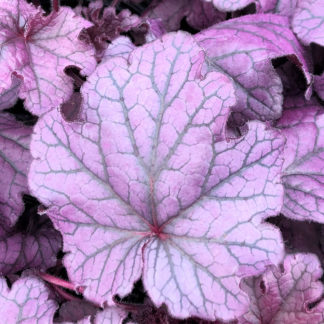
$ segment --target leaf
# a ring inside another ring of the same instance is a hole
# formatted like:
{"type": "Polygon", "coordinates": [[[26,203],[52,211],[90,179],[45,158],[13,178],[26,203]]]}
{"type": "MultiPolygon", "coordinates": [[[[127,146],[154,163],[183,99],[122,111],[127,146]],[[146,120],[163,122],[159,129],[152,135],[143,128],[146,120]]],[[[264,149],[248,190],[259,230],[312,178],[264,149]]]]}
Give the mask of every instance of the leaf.
{"type": "Polygon", "coordinates": [[[219,11],[215,9],[211,3],[207,3],[203,1],[199,0],[180,0],[176,1],[170,0],[164,0],[159,2],[149,13],[149,17],[154,19],[158,19],[162,20],[164,26],[167,31],[175,31],[180,29],[180,25],[183,18],[187,16],[187,21],[189,25],[198,30],[206,28],[221,21],[225,20],[226,14],[219,11]]]}
{"type": "Polygon", "coordinates": [[[310,310],[309,305],[320,298],[323,291],[323,285],[319,280],[323,272],[317,257],[311,254],[296,254],[286,256],[283,265],[283,270],[274,266],[270,267],[268,271],[259,277],[253,278],[245,279],[242,287],[249,295],[251,300],[250,309],[243,317],[239,319],[239,324],[258,324],[261,322],[264,324],[303,324],[307,323],[318,324],[322,322],[323,318],[323,303],[310,310]]]}
{"type": "MultiPolygon", "coordinates": [[[[60,105],[72,94],[73,82],[64,72],[65,67],[72,65],[78,67],[82,75],[88,75],[94,70],[95,66],[94,52],[92,48],[76,39],[83,28],[89,27],[90,23],[80,17],[76,17],[71,8],[61,7],[58,12],[53,12],[47,16],[43,16],[43,12],[22,0],[0,0],[0,42],[1,46],[0,61],[0,79],[9,81],[13,73],[23,78],[23,83],[19,92],[19,97],[25,100],[25,107],[34,114],[39,115],[52,108],[60,105]]],[[[10,85],[6,84],[5,89],[11,89],[10,85]]]]}
{"type": "Polygon", "coordinates": [[[6,85],[4,89],[2,89],[0,85],[0,110],[3,110],[12,107],[16,102],[18,98],[18,95],[22,80],[18,77],[13,74],[12,76],[12,80],[11,84],[8,89],[6,89],[6,85]]]}
{"type": "Polygon", "coordinates": [[[127,312],[124,311],[115,307],[110,307],[97,314],[95,318],[93,323],[96,324],[122,324],[123,320],[127,317],[127,312]]]}
{"type": "Polygon", "coordinates": [[[308,45],[313,42],[318,44],[324,47],[324,2],[320,0],[299,0],[292,21],[292,26],[293,30],[296,34],[303,44],[308,45]]]}
{"type": "Polygon", "coordinates": [[[314,86],[315,90],[322,100],[324,100],[324,72],[323,74],[319,76],[315,75],[314,78],[314,86]]]}
{"type": "MultiPolygon", "coordinates": [[[[279,0],[201,0],[207,2],[212,2],[213,4],[218,10],[223,11],[236,11],[244,8],[251,4],[255,4],[256,6],[257,12],[261,12],[260,7],[264,13],[266,11],[271,7],[274,7],[274,3],[279,0]]],[[[289,0],[284,0],[287,1],[289,0]]]]}
{"type": "Polygon", "coordinates": [[[123,33],[129,32],[132,29],[142,24],[142,19],[136,15],[132,14],[129,10],[122,10],[117,15],[115,7],[109,7],[103,8],[103,4],[102,0],[96,1],[89,4],[89,7],[83,7],[79,6],[76,10],[81,15],[91,22],[93,25],[82,31],[80,37],[85,43],[93,44],[96,50],[96,57],[98,61],[100,61],[108,45],[108,41],[112,41],[118,37],[123,33]]]}
{"type": "Polygon", "coordinates": [[[56,226],[63,234],[65,252],[69,251],[64,261],[71,280],[77,285],[85,286],[84,297],[101,304],[106,303],[113,305],[113,295],[124,296],[130,292],[134,283],[142,276],[145,288],[158,308],[164,302],[168,307],[171,315],[180,318],[195,316],[211,319],[221,318],[227,320],[243,313],[247,306],[247,298],[239,289],[240,277],[262,272],[267,264],[281,262],[282,243],[279,231],[275,227],[261,223],[265,217],[276,214],[281,208],[283,190],[279,180],[282,162],[281,156],[284,140],[275,130],[267,130],[262,123],[250,123],[247,136],[231,142],[226,142],[224,132],[230,106],[235,102],[232,84],[228,77],[216,72],[201,76],[201,69],[204,57],[201,49],[187,33],[179,32],[135,49],[128,60],[118,58],[107,60],[98,67],[81,89],[85,99],[86,123],[81,124],[66,124],[55,110],[43,116],[36,126],[31,150],[34,158],[29,175],[29,184],[34,195],[49,208],[48,213],[56,226]]]}
{"type": "Polygon", "coordinates": [[[233,108],[235,120],[241,125],[246,119],[271,120],[278,119],[281,115],[283,98],[281,81],[271,64],[271,59],[288,55],[290,59],[302,69],[309,87],[312,78],[308,72],[308,56],[289,28],[288,18],[282,16],[269,14],[257,14],[245,16],[220,23],[196,35],[196,39],[205,50],[210,59],[209,70],[222,72],[231,77],[235,85],[238,102],[233,108]]]}
{"type": "MultiPolygon", "coordinates": [[[[61,323],[62,322],[77,322],[82,319],[86,317],[93,316],[96,314],[99,308],[98,308],[91,304],[85,301],[81,300],[77,301],[77,300],[73,301],[69,301],[62,304],[59,310],[59,315],[56,320],[55,322],[61,323]]],[[[90,321],[89,319],[89,323],[91,323],[90,321]]]]}
{"type": "MultiPolygon", "coordinates": [[[[43,216],[42,217],[42,221],[38,222],[36,229],[29,232],[23,232],[14,230],[10,230],[2,225],[2,229],[0,233],[0,275],[7,275],[29,268],[36,268],[44,270],[49,268],[55,265],[57,260],[56,255],[62,247],[62,242],[60,234],[53,227],[50,221],[43,216]]],[[[32,216],[36,218],[36,214],[32,216]]]]}
{"type": "Polygon", "coordinates": [[[168,0],[164,0],[155,3],[158,4],[152,8],[149,12],[149,19],[160,19],[163,23],[164,28],[165,26],[166,31],[175,31],[180,29],[180,24],[182,19],[187,15],[189,6],[190,0],[180,0],[176,1],[168,0]]]}
{"type": "Polygon", "coordinates": [[[111,58],[110,59],[114,57],[119,56],[123,57],[127,59],[130,53],[136,48],[135,46],[128,37],[124,36],[120,36],[112,42],[106,50],[102,58],[102,62],[103,61],[109,58],[111,58]]]}
{"type": "Polygon", "coordinates": [[[285,159],[282,178],[285,189],[285,195],[282,213],[287,217],[298,220],[316,221],[317,222],[324,223],[324,178],[323,174],[324,166],[324,144],[322,140],[324,128],[324,111],[320,104],[314,99],[308,102],[299,97],[290,102],[286,100],[286,107],[290,109],[285,110],[277,125],[281,130],[283,135],[287,138],[287,142],[284,154],[285,159]]]}
{"type": "MultiPolygon", "coordinates": [[[[269,12],[276,13],[281,15],[286,16],[290,18],[292,17],[295,11],[297,5],[297,1],[299,0],[275,0],[272,8],[268,8],[271,10],[267,10],[264,12],[269,12]]],[[[268,0],[264,0],[266,1],[268,0]]]]}
{"type": "Polygon", "coordinates": [[[189,10],[187,16],[187,21],[189,25],[198,30],[204,29],[222,21],[226,20],[226,14],[217,10],[213,7],[211,3],[207,3],[203,1],[199,0],[191,0],[189,6],[189,10]]]}
{"type": "Polygon", "coordinates": [[[8,289],[6,281],[4,278],[0,278],[0,302],[1,306],[0,311],[1,320],[7,324],[20,324],[31,323],[46,324],[51,323],[57,306],[55,302],[48,299],[48,290],[42,281],[34,277],[24,277],[14,283],[11,289],[8,289]]]}
{"type": "Polygon", "coordinates": [[[27,174],[31,161],[31,156],[29,150],[29,144],[32,131],[32,127],[25,126],[21,123],[16,121],[12,115],[5,113],[0,113],[0,164],[2,175],[0,178],[0,215],[5,218],[3,221],[10,227],[14,225],[20,214],[22,213],[24,206],[22,199],[23,193],[28,193],[27,180],[27,174]]]}

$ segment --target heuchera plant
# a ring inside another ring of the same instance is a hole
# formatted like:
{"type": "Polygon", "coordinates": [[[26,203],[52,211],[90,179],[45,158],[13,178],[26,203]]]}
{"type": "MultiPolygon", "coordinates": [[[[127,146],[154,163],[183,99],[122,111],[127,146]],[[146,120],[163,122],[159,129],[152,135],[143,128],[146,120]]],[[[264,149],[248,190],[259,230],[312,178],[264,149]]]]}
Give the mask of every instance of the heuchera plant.
{"type": "Polygon", "coordinates": [[[89,1],[85,4],[53,0],[51,7],[44,1],[0,0],[0,319],[5,323],[146,324],[150,323],[251,324],[324,324],[323,274],[324,254],[324,73],[324,6],[322,0],[203,0],[89,1]]]}

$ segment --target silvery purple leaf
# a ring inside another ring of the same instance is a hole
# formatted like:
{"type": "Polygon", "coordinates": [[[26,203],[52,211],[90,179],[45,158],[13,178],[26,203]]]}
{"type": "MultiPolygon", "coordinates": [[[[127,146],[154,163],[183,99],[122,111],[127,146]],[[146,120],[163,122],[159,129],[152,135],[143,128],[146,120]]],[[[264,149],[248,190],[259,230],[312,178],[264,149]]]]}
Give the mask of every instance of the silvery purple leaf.
{"type": "Polygon", "coordinates": [[[62,241],[61,236],[58,231],[55,230],[49,220],[44,215],[42,219],[34,230],[30,232],[23,232],[2,227],[0,235],[0,275],[7,275],[29,268],[37,268],[43,270],[47,269],[55,265],[57,260],[56,255],[62,247],[62,241]]]}
{"type": "Polygon", "coordinates": [[[323,292],[323,285],[319,280],[323,273],[318,258],[312,254],[293,254],[286,256],[283,264],[283,268],[272,266],[262,276],[246,279],[243,281],[242,287],[248,294],[251,300],[250,308],[248,312],[238,320],[238,324],[260,324],[261,322],[265,324],[304,324],[308,323],[317,324],[323,323],[324,318],[323,316],[324,306],[323,302],[310,309],[310,304],[318,300],[321,296],[323,292]]]}
{"type": "Polygon", "coordinates": [[[47,324],[52,323],[54,314],[57,308],[57,304],[48,298],[49,293],[47,288],[43,282],[35,277],[24,277],[15,282],[9,290],[5,278],[0,278],[0,317],[2,322],[8,324],[15,324],[19,323],[24,324],[31,324],[35,323],[42,324],[47,324]]]}
{"type": "Polygon", "coordinates": [[[285,159],[282,178],[285,189],[285,195],[282,213],[287,217],[298,220],[316,221],[322,223],[324,222],[324,151],[324,108],[314,99],[307,101],[301,97],[285,101],[285,108],[290,108],[285,110],[277,125],[287,140],[284,155],[285,159]]]}
{"type": "Polygon", "coordinates": [[[129,55],[136,47],[132,42],[129,37],[124,36],[120,36],[113,41],[112,42],[105,51],[103,55],[102,60],[103,61],[107,59],[111,59],[118,56],[123,57],[127,59],[129,55]]]}
{"type": "Polygon", "coordinates": [[[31,161],[31,156],[29,150],[29,144],[32,131],[32,127],[26,126],[20,122],[16,121],[14,117],[7,113],[0,113],[0,167],[1,171],[0,184],[0,213],[5,220],[4,221],[9,227],[14,225],[17,219],[23,210],[24,206],[22,199],[23,193],[28,193],[27,180],[27,174],[31,161]]]}
{"type": "Polygon", "coordinates": [[[289,28],[288,18],[282,16],[269,14],[256,14],[246,16],[220,23],[196,35],[196,39],[205,50],[209,59],[209,70],[222,72],[231,77],[234,81],[238,103],[233,107],[234,117],[238,123],[242,123],[247,119],[272,120],[279,118],[281,114],[283,97],[281,80],[271,64],[271,59],[284,56],[288,56],[293,62],[299,66],[304,73],[308,87],[311,82],[311,77],[308,71],[308,55],[289,28]]]}
{"type": "Polygon", "coordinates": [[[230,11],[236,11],[244,8],[251,4],[255,4],[258,13],[259,12],[265,12],[274,7],[277,0],[200,0],[208,3],[212,3],[218,10],[227,12],[230,11]]]}
{"type": "Polygon", "coordinates": [[[12,77],[12,81],[8,89],[6,83],[2,89],[0,84],[0,110],[3,110],[12,107],[16,102],[18,98],[18,95],[22,81],[23,80],[14,74],[10,77],[12,77]]]}
{"type": "Polygon", "coordinates": [[[318,44],[324,47],[324,2],[321,0],[299,0],[292,21],[292,26],[293,30],[296,34],[303,44],[308,45],[313,42],[318,44]]]}
{"type": "Polygon", "coordinates": [[[11,89],[11,77],[14,73],[22,78],[23,82],[19,90],[19,97],[25,100],[25,107],[34,114],[39,115],[52,108],[64,102],[71,95],[73,87],[73,81],[64,73],[64,69],[70,65],[78,67],[82,75],[88,75],[94,70],[95,66],[94,52],[91,46],[85,44],[78,40],[78,36],[81,30],[92,25],[82,17],[76,17],[71,8],[63,7],[57,12],[53,11],[49,16],[44,16],[41,10],[23,0],[0,0],[0,42],[1,46],[0,61],[0,69],[1,87],[6,90],[11,89]]]}
{"type": "Polygon", "coordinates": [[[264,218],[278,213],[281,208],[283,190],[280,179],[284,138],[274,130],[268,129],[261,122],[250,122],[246,136],[232,141],[225,140],[225,126],[231,107],[235,102],[234,91],[230,78],[216,71],[202,76],[203,52],[190,35],[180,31],[135,49],[127,60],[119,56],[101,63],[80,90],[85,99],[86,122],[82,124],[66,123],[55,110],[44,115],[36,126],[31,150],[34,158],[29,175],[29,182],[32,192],[48,208],[48,213],[55,225],[62,233],[67,254],[64,261],[69,275],[75,285],[85,286],[84,297],[99,303],[114,304],[113,295],[125,296],[131,291],[135,281],[142,277],[145,289],[157,307],[165,302],[172,316],[181,318],[195,316],[213,320],[217,318],[229,320],[243,313],[248,305],[247,297],[239,288],[241,277],[262,273],[268,264],[281,262],[283,247],[279,231],[275,227],[262,222],[264,218]]]}
{"type": "MultiPolygon", "coordinates": [[[[297,2],[298,0],[269,0],[270,3],[272,1],[273,3],[272,9],[264,11],[265,12],[270,12],[275,13],[291,18],[293,15],[295,11],[297,4],[297,2]]],[[[264,0],[267,1],[269,1],[268,0],[264,0]]]]}

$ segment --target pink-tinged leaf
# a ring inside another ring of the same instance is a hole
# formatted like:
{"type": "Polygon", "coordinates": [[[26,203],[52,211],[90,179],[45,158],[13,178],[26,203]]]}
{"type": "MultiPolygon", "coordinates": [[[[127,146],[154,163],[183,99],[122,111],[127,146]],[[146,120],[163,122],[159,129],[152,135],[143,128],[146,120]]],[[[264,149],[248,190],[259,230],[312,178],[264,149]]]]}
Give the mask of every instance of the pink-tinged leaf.
{"type": "MultiPolygon", "coordinates": [[[[299,0],[273,0],[273,6],[271,7],[267,10],[264,12],[269,12],[276,13],[281,15],[286,16],[290,18],[292,17],[295,11],[297,5],[297,1],[299,0]]],[[[267,1],[269,0],[265,0],[263,1],[267,1]]]]}
{"type": "MultiPolygon", "coordinates": [[[[255,4],[257,12],[265,12],[270,10],[268,9],[275,8],[275,3],[279,0],[200,0],[208,3],[212,3],[218,10],[228,12],[232,11],[236,11],[244,8],[251,4],[255,4]]],[[[290,0],[285,0],[288,1],[290,0]]]]}
{"type": "Polygon", "coordinates": [[[103,61],[107,59],[110,59],[117,56],[123,57],[127,59],[130,53],[136,48],[135,46],[129,38],[129,37],[124,36],[120,36],[110,44],[108,48],[106,50],[102,58],[102,62],[103,61]]]}
{"type": "Polygon", "coordinates": [[[103,4],[102,0],[98,0],[89,4],[89,7],[82,8],[81,5],[74,10],[94,24],[90,27],[82,31],[80,37],[85,43],[93,44],[96,50],[96,57],[98,61],[100,61],[108,45],[108,41],[112,41],[118,37],[123,33],[128,32],[132,29],[142,24],[142,19],[136,15],[132,14],[129,10],[123,10],[117,14],[115,7],[109,7],[103,8],[103,4]]]}
{"type": "Polygon", "coordinates": [[[8,288],[5,278],[0,278],[0,317],[2,322],[8,324],[32,324],[36,323],[41,324],[47,324],[52,323],[54,314],[57,307],[56,303],[48,298],[48,290],[44,283],[40,280],[34,277],[25,277],[20,279],[14,283],[11,289],[8,288]]]}
{"type": "Polygon", "coordinates": [[[13,74],[11,77],[12,77],[12,81],[11,85],[7,88],[1,89],[1,85],[0,88],[0,110],[3,110],[12,107],[16,102],[18,98],[18,95],[19,91],[22,81],[22,79],[13,74]]]}
{"type": "Polygon", "coordinates": [[[234,79],[238,101],[233,110],[235,112],[234,117],[237,121],[242,123],[246,119],[272,120],[280,117],[282,109],[282,84],[280,79],[271,64],[271,59],[287,55],[296,64],[301,68],[309,86],[312,78],[308,72],[307,54],[289,28],[288,18],[282,16],[269,14],[256,14],[246,16],[220,23],[196,35],[196,39],[205,50],[210,59],[209,70],[221,71],[234,79]]]}
{"type": "Polygon", "coordinates": [[[54,229],[52,225],[48,219],[42,220],[35,230],[29,233],[14,231],[2,228],[0,235],[0,275],[7,275],[29,268],[37,268],[43,270],[47,269],[55,265],[57,259],[56,256],[59,251],[62,247],[62,241],[60,233],[54,229]]]}
{"type": "Polygon", "coordinates": [[[315,90],[322,100],[324,100],[324,72],[322,75],[318,76],[316,75],[314,78],[314,88],[315,90]]]}
{"type": "Polygon", "coordinates": [[[158,4],[149,12],[148,17],[155,19],[160,19],[163,23],[164,26],[167,31],[174,31],[179,30],[181,21],[185,17],[187,17],[187,21],[194,29],[201,30],[221,21],[225,20],[227,14],[217,11],[211,3],[207,3],[203,1],[199,0],[180,0],[176,1],[172,0],[164,0],[156,3],[158,4]]]}
{"type": "Polygon", "coordinates": [[[259,0],[201,0],[208,3],[212,3],[218,10],[223,11],[235,11],[241,9],[242,9],[252,3],[254,3],[259,0]]]}
{"type": "MultiPolygon", "coordinates": [[[[25,107],[34,114],[39,115],[64,102],[72,94],[73,82],[64,72],[65,67],[72,65],[78,67],[82,75],[87,75],[92,72],[96,64],[92,47],[78,40],[78,35],[82,29],[92,25],[81,17],[76,17],[71,8],[63,7],[57,12],[53,12],[47,16],[43,16],[43,12],[22,0],[0,0],[0,42],[1,46],[0,63],[0,79],[5,80],[10,80],[13,73],[15,73],[23,78],[23,83],[19,92],[19,97],[25,100],[25,107]]],[[[10,89],[9,83],[5,89],[10,89]]]]}
{"type": "Polygon", "coordinates": [[[262,272],[267,264],[281,262],[283,248],[280,233],[274,226],[261,224],[265,217],[278,213],[281,208],[283,189],[279,182],[282,163],[281,155],[284,139],[275,130],[267,130],[263,124],[256,122],[249,124],[249,131],[246,137],[226,143],[224,131],[230,108],[235,102],[234,90],[229,78],[218,72],[212,72],[202,77],[203,52],[190,35],[180,32],[166,35],[161,39],[135,49],[128,60],[121,58],[107,60],[99,66],[80,90],[85,98],[86,122],[82,125],[65,123],[56,110],[43,116],[36,126],[31,150],[34,158],[29,175],[31,191],[49,208],[48,212],[55,225],[63,234],[65,251],[69,251],[64,261],[70,277],[74,284],[86,287],[84,293],[87,298],[101,304],[113,304],[113,295],[124,296],[130,292],[134,282],[142,276],[145,288],[156,305],[166,304],[172,316],[182,318],[192,316],[213,319],[220,318],[228,320],[243,313],[247,306],[247,298],[239,287],[241,277],[262,272]]]}
{"type": "Polygon", "coordinates": [[[158,19],[147,19],[146,22],[148,29],[145,39],[147,43],[148,42],[156,40],[157,38],[161,38],[166,32],[162,19],[156,18],[158,19]]]}
{"type": "Polygon", "coordinates": [[[311,220],[322,223],[324,222],[324,151],[324,145],[323,141],[324,133],[324,109],[316,100],[306,101],[303,98],[299,97],[285,103],[286,109],[276,126],[281,129],[282,133],[286,138],[287,142],[284,154],[285,159],[282,178],[285,189],[285,195],[282,213],[287,217],[298,220],[311,220]]]}
{"type": "Polygon", "coordinates": [[[249,312],[239,319],[239,324],[307,324],[305,323],[320,324],[323,320],[323,305],[320,304],[311,310],[308,305],[319,299],[323,291],[323,285],[319,280],[323,272],[317,257],[312,254],[294,254],[286,256],[283,265],[283,270],[272,265],[268,271],[258,277],[246,279],[243,282],[242,288],[247,292],[251,300],[249,312]]]}
{"type": "Polygon", "coordinates": [[[27,174],[31,161],[31,156],[29,150],[29,144],[32,131],[32,127],[29,127],[15,120],[13,116],[9,114],[1,113],[0,118],[0,167],[1,171],[0,184],[0,213],[5,219],[5,223],[9,226],[14,225],[17,219],[23,210],[24,206],[22,199],[23,193],[28,193],[27,180],[27,174]]]}
{"type": "Polygon", "coordinates": [[[255,5],[256,13],[274,13],[282,15],[287,17],[291,17],[294,13],[297,4],[297,0],[254,0],[254,1],[249,2],[254,4],[255,5]]]}
{"type": "Polygon", "coordinates": [[[159,19],[163,22],[164,28],[168,31],[175,31],[180,29],[180,23],[182,19],[188,12],[190,0],[181,0],[177,1],[169,0],[164,0],[155,3],[157,4],[148,14],[149,19],[159,19]]]}
{"type": "Polygon", "coordinates": [[[316,43],[324,47],[324,2],[321,0],[299,0],[292,21],[292,26],[293,30],[296,34],[303,44],[308,45],[311,43],[316,43]]]}

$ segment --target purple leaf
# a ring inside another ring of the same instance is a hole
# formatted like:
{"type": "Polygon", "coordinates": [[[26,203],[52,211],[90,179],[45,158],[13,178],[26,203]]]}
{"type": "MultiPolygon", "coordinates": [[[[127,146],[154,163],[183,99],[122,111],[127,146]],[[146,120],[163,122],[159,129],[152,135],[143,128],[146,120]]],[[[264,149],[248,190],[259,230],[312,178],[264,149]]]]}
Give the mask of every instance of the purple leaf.
{"type": "Polygon", "coordinates": [[[11,289],[8,288],[5,278],[0,278],[0,317],[2,322],[8,324],[18,324],[16,323],[27,324],[35,323],[42,324],[46,324],[51,323],[57,306],[55,302],[48,299],[48,290],[42,281],[34,277],[24,277],[14,283],[11,289]]]}
{"type": "Polygon", "coordinates": [[[5,220],[4,221],[9,227],[14,225],[17,219],[23,210],[24,206],[22,199],[23,193],[28,193],[27,182],[27,177],[26,175],[31,162],[31,158],[29,150],[29,144],[32,131],[32,127],[26,126],[19,122],[17,122],[13,116],[9,114],[1,113],[0,116],[0,164],[2,176],[0,178],[0,213],[5,220]]]}
{"type": "Polygon", "coordinates": [[[55,265],[57,259],[56,256],[62,246],[61,237],[59,233],[53,227],[50,221],[43,216],[44,219],[38,224],[38,228],[34,231],[30,233],[17,232],[7,230],[3,226],[0,235],[0,274],[6,275],[29,268],[36,268],[44,270],[55,265]]]}
{"type": "Polygon", "coordinates": [[[292,27],[297,36],[302,42],[303,44],[308,45],[313,42],[318,44],[324,47],[324,2],[321,0],[299,0],[295,13],[292,20],[292,27]]]}
{"type": "Polygon", "coordinates": [[[323,74],[319,76],[315,75],[314,78],[314,88],[315,90],[322,100],[324,100],[324,72],[323,74]]]}
{"type": "Polygon", "coordinates": [[[96,57],[98,61],[100,61],[108,45],[108,41],[112,41],[118,37],[123,33],[130,31],[131,29],[139,26],[142,22],[141,18],[133,14],[128,10],[123,10],[117,14],[115,8],[111,7],[103,8],[103,4],[102,0],[98,0],[89,4],[89,7],[84,8],[80,7],[76,8],[76,12],[80,12],[81,15],[94,24],[90,27],[82,31],[80,38],[87,43],[93,44],[96,50],[96,57]]]}
{"type": "Polygon", "coordinates": [[[158,39],[156,38],[161,38],[166,32],[162,19],[156,18],[158,19],[147,19],[146,22],[148,29],[145,39],[147,43],[148,42],[158,39]]]}
{"type": "Polygon", "coordinates": [[[226,20],[226,14],[215,9],[211,3],[207,3],[203,1],[199,0],[192,0],[189,4],[189,8],[187,16],[187,21],[189,25],[198,30],[204,29],[222,21],[226,20]]]}
{"type": "Polygon", "coordinates": [[[322,140],[324,128],[324,110],[316,100],[306,101],[300,97],[290,101],[286,101],[285,108],[289,108],[283,114],[276,126],[281,129],[283,135],[285,135],[287,142],[284,154],[285,159],[282,178],[285,189],[285,195],[282,213],[287,217],[298,220],[309,220],[324,223],[324,178],[323,174],[324,170],[324,144],[322,140]]]}
{"type": "Polygon", "coordinates": [[[3,90],[0,86],[0,110],[3,110],[12,107],[15,103],[17,100],[19,91],[22,81],[23,80],[14,74],[12,74],[12,80],[11,84],[8,89],[7,87],[6,89],[6,84],[4,89],[3,90]]]}
{"type": "Polygon", "coordinates": [[[130,292],[134,282],[142,276],[145,288],[158,308],[164,302],[168,307],[171,315],[181,318],[195,316],[212,319],[219,318],[228,320],[243,313],[247,306],[247,298],[239,289],[240,277],[261,273],[267,264],[280,262],[282,257],[282,243],[279,231],[275,227],[261,223],[265,217],[276,214],[281,208],[283,189],[279,181],[282,163],[281,155],[284,139],[276,131],[268,129],[259,122],[249,123],[249,133],[243,138],[228,143],[225,139],[224,130],[230,107],[235,101],[233,88],[229,78],[217,72],[212,72],[202,77],[203,52],[188,34],[180,32],[168,35],[133,51],[128,61],[119,57],[101,63],[82,88],[85,99],[86,122],[82,125],[65,123],[56,110],[43,116],[36,126],[31,150],[34,158],[29,175],[31,191],[49,208],[48,212],[55,225],[63,234],[65,251],[70,251],[65,258],[65,264],[71,280],[77,285],[86,286],[84,294],[88,299],[101,303],[113,304],[113,295],[124,296],[130,292]]]}
{"type": "Polygon", "coordinates": [[[187,23],[197,30],[201,30],[221,21],[225,20],[226,14],[219,11],[215,9],[211,3],[207,3],[203,1],[199,0],[180,0],[176,1],[172,0],[164,0],[159,2],[149,13],[149,17],[154,19],[158,19],[162,20],[164,26],[167,31],[175,31],[180,28],[180,24],[183,18],[187,16],[187,23]]]}
{"type": "Polygon", "coordinates": [[[271,64],[270,59],[288,55],[304,72],[308,86],[311,82],[311,77],[307,70],[307,54],[288,27],[289,23],[287,17],[269,14],[265,15],[257,14],[230,20],[216,25],[196,35],[196,39],[205,50],[210,59],[209,70],[220,71],[232,77],[235,85],[238,101],[233,109],[235,119],[241,123],[248,119],[271,120],[279,118],[281,114],[283,97],[281,81],[271,64]]]}
{"type": "MultiPolygon", "coordinates": [[[[95,67],[95,61],[92,48],[77,39],[80,32],[84,27],[89,27],[90,23],[80,17],[76,17],[70,8],[61,7],[59,12],[53,12],[47,16],[43,16],[43,12],[22,0],[2,1],[0,3],[0,42],[2,46],[0,57],[0,79],[9,81],[13,72],[24,79],[19,92],[19,97],[25,100],[25,107],[34,114],[39,115],[65,101],[72,94],[73,82],[64,72],[65,67],[72,65],[78,67],[83,75],[89,75],[95,67]]],[[[4,89],[11,89],[9,82],[4,89]]]]}
{"type": "Polygon", "coordinates": [[[283,265],[283,270],[274,266],[270,267],[268,271],[261,276],[244,280],[242,287],[249,295],[251,302],[249,311],[243,317],[239,319],[239,324],[258,324],[262,322],[264,324],[303,324],[307,323],[318,324],[323,323],[323,303],[312,309],[309,308],[309,304],[319,299],[323,291],[323,285],[319,280],[323,272],[317,257],[311,254],[295,254],[286,256],[283,265]]]}
{"type": "MultiPolygon", "coordinates": [[[[69,301],[61,305],[59,312],[59,315],[55,322],[61,323],[62,322],[76,322],[83,319],[85,317],[94,316],[97,312],[99,308],[98,308],[91,304],[83,300],[78,300],[80,301],[69,301]]],[[[91,323],[90,320],[89,323],[91,323]]]]}
{"type": "Polygon", "coordinates": [[[177,1],[169,0],[158,1],[156,6],[150,11],[148,15],[150,19],[160,19],[163,23],[164,26],[167,31],[175,31],[180,29],[180,23],[184,16],[185,17],[188,11],[190,0],[179,0],[177,1]]]}
{"type": "Polygon", "coordinates": [[[81,115],[82,115],[81,107],[82,103],[82,97],[80,93],[78,92],[74,92],[68,100],[61,105],[60,110],[64,119],[69,122],[74,121],[78,121],[82,119],[81,115]]]}

